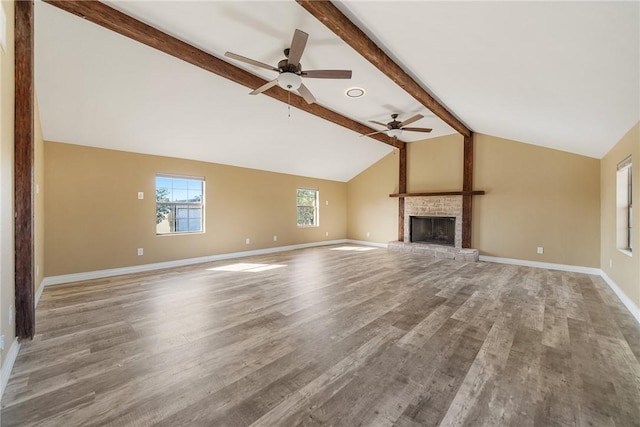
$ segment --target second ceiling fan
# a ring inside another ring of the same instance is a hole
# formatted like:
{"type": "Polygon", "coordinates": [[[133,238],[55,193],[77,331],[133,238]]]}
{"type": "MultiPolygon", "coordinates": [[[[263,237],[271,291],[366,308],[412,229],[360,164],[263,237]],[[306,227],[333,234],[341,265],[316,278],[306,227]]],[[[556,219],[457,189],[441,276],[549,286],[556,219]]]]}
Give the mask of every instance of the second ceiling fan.
{"type": "Polygon", "coordinates": [[[427,133],[433,130],[429,128],[413,127],[408,127],[406,126],[425,117],[421,114],[417,114],[401,122],[397,120],[398,114],[393,113],[395,114],[391,114],[392,121],[386,124],[377,121],[371,120],[369,122],[382,126],[386,127],[387,129],[380,131],[373,132],[362,136],[368,136],[380,133],[385,133],[392,137],[399,137],[403,131],[422,132],[427,133]]]}
{"type": "Polygon", "coordinates": [[[224,56],[255,66],[273,71],[278,72],[279,76],[275,79],[269,82],[249,93],[252,95],[256,95],[265,91],[276,85],[278,85],[286,90],[297,90],[306,102],[311,104],[317,101],[309,90],[302,82],[302,78],[350,79],[352,75],[352,70],[302,70],[300,60],[305,48],[308,38],[308,34],[296,28],[291,44],[291,47],[284,50],[285,59],[281,60],[276,67],[227,51],[224,56]]]}

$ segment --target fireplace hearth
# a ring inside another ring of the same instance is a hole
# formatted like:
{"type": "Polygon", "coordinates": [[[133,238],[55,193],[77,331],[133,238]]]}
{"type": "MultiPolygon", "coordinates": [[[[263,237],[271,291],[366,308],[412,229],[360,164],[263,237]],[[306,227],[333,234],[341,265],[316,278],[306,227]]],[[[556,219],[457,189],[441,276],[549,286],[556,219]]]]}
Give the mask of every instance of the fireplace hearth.
{"type": "Polygon", "coordinates": [[[417,243],[423,243],[450,246],[455,246],[455,231],[456,217],[428,216],[410,216],[410,242],[417,243]]]}

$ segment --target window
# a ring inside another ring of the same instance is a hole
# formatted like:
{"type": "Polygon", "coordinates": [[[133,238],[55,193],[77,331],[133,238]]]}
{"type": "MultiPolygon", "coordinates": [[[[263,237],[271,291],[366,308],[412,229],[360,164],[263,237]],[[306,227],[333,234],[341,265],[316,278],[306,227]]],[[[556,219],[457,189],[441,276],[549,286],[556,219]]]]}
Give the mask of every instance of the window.
{"type": "Polygon", "coordinates": [[[633,231],[632,227],[633,221],[632,196],[632,168],[631,157],[629,157],[618,165],[617,172],[617,189],[616,196],[617,202],[616,204],[617,212],[616,216],[617,220],[617,247],[622,250],[631,252],[633,248],[632,241],[633,231]]]}
{"type": "Polygon", "coordinates": [[[303,188],[297,188],[297,225],[301,227],[311,227],[319,225],[318,203],[319,197],[319,190],[303,188]]]}
{"type": "Polygon", "coordinates": [[[156,234],[191,233],[204,231],[203,217],[204,203],[204,179],[195,177],[182,177],[162,175],[157,175],[156,180],[156,234]]]}

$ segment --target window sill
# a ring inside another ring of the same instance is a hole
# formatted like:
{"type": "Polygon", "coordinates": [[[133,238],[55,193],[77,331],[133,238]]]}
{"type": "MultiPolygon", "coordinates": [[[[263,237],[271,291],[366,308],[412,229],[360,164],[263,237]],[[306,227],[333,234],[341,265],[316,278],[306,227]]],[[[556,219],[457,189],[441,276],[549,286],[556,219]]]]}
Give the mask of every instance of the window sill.
{"type": "Polygon", "coordinates": [[[161,233],[163,234],[156,233],[157,238],[158,237],[175,236],[195,235],[205,234],[204,230],[199,232],[185,232],[165,233],[161,233]]]}
{"type": "Polygon", "coordinates": [[[320,226],[318,225],[297,225],[298,228],[317,228],[320,226]]]}
{"type": "Polygon", "coordinates": [[[618,251],[632,258],[633,254],[631,250],[618,248],[618,251]]]}

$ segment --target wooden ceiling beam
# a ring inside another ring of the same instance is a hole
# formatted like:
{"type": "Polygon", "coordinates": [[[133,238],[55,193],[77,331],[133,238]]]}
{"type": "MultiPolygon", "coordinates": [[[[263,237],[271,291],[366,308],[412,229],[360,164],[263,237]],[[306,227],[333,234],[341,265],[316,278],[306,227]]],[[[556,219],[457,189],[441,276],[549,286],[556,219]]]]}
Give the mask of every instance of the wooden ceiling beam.
{"type": "MultiPolygon", "coordinates": [[[[68,0],[43,0],[47,3],[141,43],[249,88],[253,90],[265,84],[267,81],[206,52],[125,14],[98,1],[68,0]]],[[[299,109],[363,135],[377,131],[318,104],[307,104],[301,96],[291,93],[290,104],[299,109]]],[[[289,103],[289,92],[277,86],[262,93],[284,103],[289,103]]],[[[403,148],[406,143],[379,133],[369,137],[397,148],[403,148]]]]}
{"type": "Polygon", "coordinates": [[[329,1],[296,0],[301,6],[331,30],[383,73],[437,116],[465,137],[471,136],[471,131],[443,105],[434,98],[419,84],[410,76],[381,49],[356,25],[329,1]]]}

